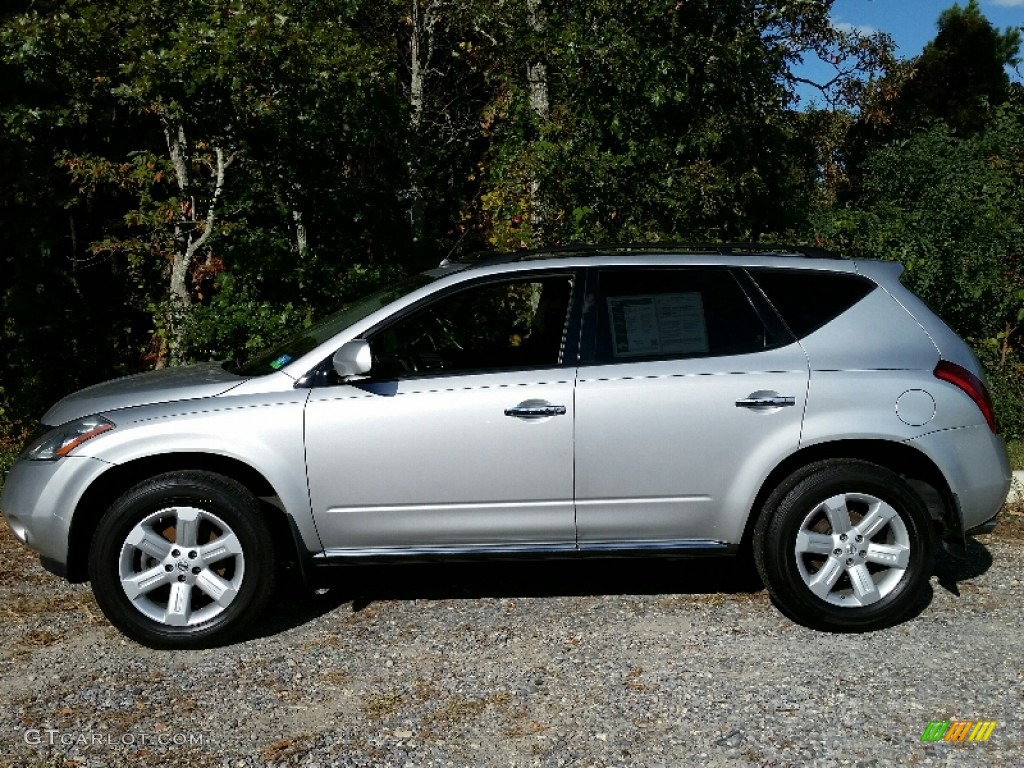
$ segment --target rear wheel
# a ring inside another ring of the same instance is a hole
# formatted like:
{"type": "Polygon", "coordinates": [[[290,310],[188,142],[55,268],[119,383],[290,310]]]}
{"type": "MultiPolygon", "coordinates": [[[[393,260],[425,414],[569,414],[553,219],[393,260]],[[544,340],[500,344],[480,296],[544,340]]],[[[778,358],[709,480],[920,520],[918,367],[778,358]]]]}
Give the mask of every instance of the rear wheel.
{"type": "Polygon", "coordinates": [[[880,466],[853,460],[816,464],[793,476],[769,498],[755,531],[755,563],[774,603],[786,614],[805,626],[836,631],[866,631],[894,624],[911,613],[926,589],[934,561],[934,539],[927,510],[915,492],[897,475],[880,466]]]}
{"type": "Polygon", "coordinates": [[[206,472],[191,471],[165,474],[140,483],[115,502],[98,524],[90,555],[89,570],[93,591],[103,612],[118,629],[139,642],[155,648],[200,648],[222,643],[237,635],[262,609],[271,592],[274,569],[273,543],[260,519],[257,501],[247,489],[226,477],[206,472]]]}

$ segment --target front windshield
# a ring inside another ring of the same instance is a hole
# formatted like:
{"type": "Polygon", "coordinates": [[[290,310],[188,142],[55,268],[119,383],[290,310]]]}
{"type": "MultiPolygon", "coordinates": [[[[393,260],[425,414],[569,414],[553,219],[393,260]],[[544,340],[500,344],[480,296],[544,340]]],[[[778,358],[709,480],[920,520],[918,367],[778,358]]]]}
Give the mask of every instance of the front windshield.
{"type": "Polygon", "coordinates": [[[246,362],[232,368],[232,372],[242,376],[254,376],[265,375],[276,371],[315,348],[349,326],[368,316],[377,310],[434,281],[434,276],[425,273],[413,276],[350,303],[301,332],[261,352],[246,362]]]}

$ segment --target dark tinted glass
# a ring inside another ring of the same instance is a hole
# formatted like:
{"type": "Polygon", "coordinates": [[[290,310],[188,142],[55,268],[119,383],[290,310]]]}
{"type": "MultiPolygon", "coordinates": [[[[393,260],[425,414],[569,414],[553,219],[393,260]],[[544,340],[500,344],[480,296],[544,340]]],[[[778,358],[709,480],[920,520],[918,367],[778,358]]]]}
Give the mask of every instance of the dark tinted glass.
{"type": "Polygon", "coordinates": [[[434,278],[426,274],[418,274],[343,307],[338,311],[299,333],[258,354],[245,363],[229,369],[242,376],[256,376],[269,374],[283,367],[293,360],[312,350],[317,346],[351,325],[390,303],[430,283],[434,278]]]}
{"type": "Polygon", "coordinates": [[[599,279],[597,359],[603,362],[624,362],[634,360],[733,355],[757,352],[773,346],[765,327],[732,274],[726,270],[685,269],[654,269],[603,270],[599,279]]]}
{"type": "Polygon", "coordinates": [[[555,366],[560,363],[572,283],[568,276],[508,281],[480,285],[445,296],[374,334],[370,339],[374,359],[373,372],[379,379],[442,372],[448,374],[466,371],[555,366]]]}
{"type": "Polygon", "coordinates": [[[799,338],[805,337],[841,314],[863,298],[877,286],[862,277],[830,272],[775,269],[749,269],[749,273],[761,288],[794,334],[799,338]]]}

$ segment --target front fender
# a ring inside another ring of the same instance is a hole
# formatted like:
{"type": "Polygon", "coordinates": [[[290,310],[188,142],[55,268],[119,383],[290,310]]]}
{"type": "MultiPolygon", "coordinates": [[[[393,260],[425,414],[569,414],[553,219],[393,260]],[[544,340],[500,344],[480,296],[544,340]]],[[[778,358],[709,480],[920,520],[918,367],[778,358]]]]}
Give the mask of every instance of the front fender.
{"type": "Polygon", "coordinates": [[[205,454],[236,460],[263,476],[272,487],[284,510],[293,521],[307,552],[319,552],[322,546],[312,518],[306,480],[303,413],[309,390],[302,389],[125,409],[105,415],[116,424],[116,428],[84,444],[77,453],[117,465],[177,454],[205,454]]]}

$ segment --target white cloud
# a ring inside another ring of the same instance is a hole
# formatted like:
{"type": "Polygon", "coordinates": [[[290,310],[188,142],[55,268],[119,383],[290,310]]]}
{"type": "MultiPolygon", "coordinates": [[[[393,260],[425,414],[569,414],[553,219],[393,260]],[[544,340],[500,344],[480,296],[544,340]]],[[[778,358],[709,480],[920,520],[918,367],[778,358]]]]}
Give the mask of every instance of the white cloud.
{"type": "Polygon", "coordinates": [[[991,0],[992,5],[1007,7],[1024,7],[1024,0],[991,0]]]}
{"type": "MultiPolygon", "coordinates": [[[[857,33],[864,36],[876,34],[878,30],[872,27],[865,25],[857,25],[845,22],[836,22],[832,24],[834,28],[841,32],[848,33],[857,33]]],[[[1024,3],[1024,0],[1008,0],[1011,2],[1024,3]]]]}

